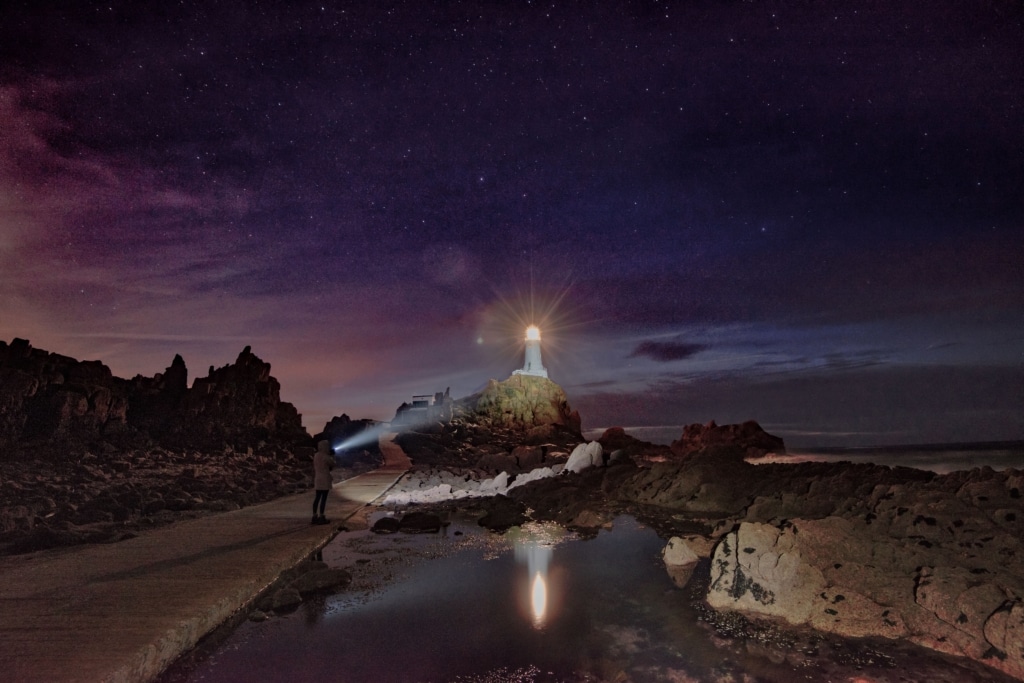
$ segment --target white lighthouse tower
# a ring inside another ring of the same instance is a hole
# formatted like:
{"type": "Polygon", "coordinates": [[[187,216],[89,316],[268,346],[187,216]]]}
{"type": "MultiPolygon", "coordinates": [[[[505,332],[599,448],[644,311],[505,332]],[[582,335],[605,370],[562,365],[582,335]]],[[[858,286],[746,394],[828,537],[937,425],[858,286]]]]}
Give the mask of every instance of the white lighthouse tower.
{"type": "Polygon", "coordinates": [[[541,361],[540,339],[540,331],[537,326],[531,325],[526,329],[525,348],[525,359],[523,368],[513,372],[513,374],[537,376],[548,378],[548,374],[541,361]]]}

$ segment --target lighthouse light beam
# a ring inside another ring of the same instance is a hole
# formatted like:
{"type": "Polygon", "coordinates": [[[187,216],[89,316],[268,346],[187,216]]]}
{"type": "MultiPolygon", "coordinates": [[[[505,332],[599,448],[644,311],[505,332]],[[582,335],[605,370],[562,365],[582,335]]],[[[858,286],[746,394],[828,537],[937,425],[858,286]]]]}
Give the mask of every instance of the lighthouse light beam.
{"type": "Polygon", "coordinates": [[[548,374],[542,363],[540,346],[541,336],[539,328],[535,325],[531,325],[526,329],[525,346],[525,356],[523,369],[515,370],[513,374],[535,376],[547,378],[548,374]]]}

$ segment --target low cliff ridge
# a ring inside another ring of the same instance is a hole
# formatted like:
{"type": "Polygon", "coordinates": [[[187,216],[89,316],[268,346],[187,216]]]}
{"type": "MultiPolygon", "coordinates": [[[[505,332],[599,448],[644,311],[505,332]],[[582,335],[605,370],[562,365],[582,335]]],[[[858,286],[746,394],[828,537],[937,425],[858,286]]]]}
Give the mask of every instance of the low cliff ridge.
{"type": "Polygon", "coordinates": [[[284,444],[308,445],[309,437],[294,406],[280,399],[280,384],[270,373],[270,366],[245,347],[234,363],[216,369],[211,367],[206,377],[196,379],[189,389],[187,367],[179,354],[163,372],[151,377],[118,378],[100,361],[83,361],[33,348],[27,340],[15,339],[9,344],[0,341],[0,445],[10,448],[26,442],[57,442],[65,446],[82,446],[98,441],[118,444],[151,442],[166,447],[218,448],[226,444],[242,447],[268,441],[284,444]]]}

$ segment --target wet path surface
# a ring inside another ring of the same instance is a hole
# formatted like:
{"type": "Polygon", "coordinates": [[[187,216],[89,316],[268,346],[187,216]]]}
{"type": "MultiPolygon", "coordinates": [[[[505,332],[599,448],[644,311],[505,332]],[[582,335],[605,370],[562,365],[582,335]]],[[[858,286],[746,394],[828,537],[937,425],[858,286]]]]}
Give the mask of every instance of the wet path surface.
{"type": "Polygon", "coordinates": [[[402,475],[409,463],[399,447],[389,444],[384,467],[335,485],[326,509],[334,524],[310,525],[312,492],[234,511],[176,523],[115,544],[82,546],[0,558],[0,679],[12,681],[150,681],[170,663],[270,585],[282,571],[300,562],[334,535],[338,525],[390,488],[402,475]]]}

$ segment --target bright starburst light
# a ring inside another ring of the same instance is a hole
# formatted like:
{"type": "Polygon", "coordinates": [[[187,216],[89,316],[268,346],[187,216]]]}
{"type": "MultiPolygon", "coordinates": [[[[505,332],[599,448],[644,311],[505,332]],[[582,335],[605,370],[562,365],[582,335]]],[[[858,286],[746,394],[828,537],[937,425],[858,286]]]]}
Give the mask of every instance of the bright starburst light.
{"type": "Polygon", "coordinates": [[[525,341],[540,341],[542,328],[545,358],[549,368],[562,369],[573,362],[570,358],[581,349],[581,328],[592,321],[581,301],[569,303],[570,284],[539,286],[531,283],[528,289],[515,291],[510,295],[494,289],[494,298],[479,312],[479,325],[476,330],[477,346],[489,347],[495,358],[494,363],[514,367],[521,363],[525,330],[525,341]]]}

